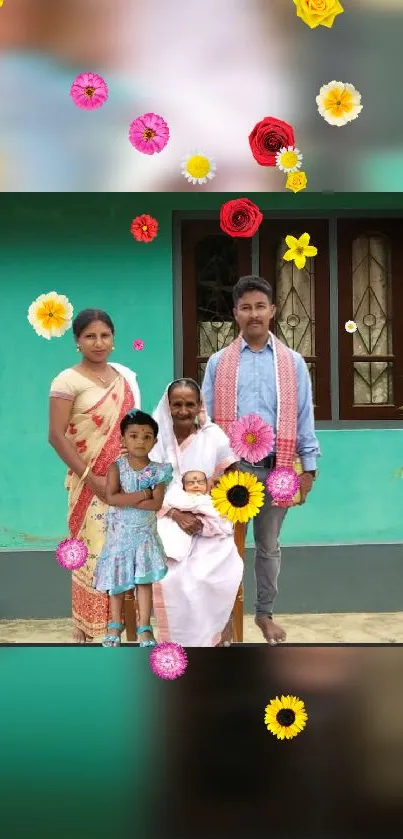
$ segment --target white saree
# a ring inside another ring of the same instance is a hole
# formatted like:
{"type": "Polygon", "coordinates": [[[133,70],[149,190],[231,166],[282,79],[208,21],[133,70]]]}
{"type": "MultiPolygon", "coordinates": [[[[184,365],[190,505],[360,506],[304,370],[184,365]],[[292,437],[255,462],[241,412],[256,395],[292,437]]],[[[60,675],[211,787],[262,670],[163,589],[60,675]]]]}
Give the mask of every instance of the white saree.
{"type": "Polygon", "coordinates": [[[211,422],[203,410],[199,416],[199,429],[179,447],[174,436],[166,391],[154,415],[159,425],[158,442],[150,454],[152,461],[172,463],[175,480],[168,490],[164,500],[164,507],[158,518],[158,529],[167,557],[168,574],[161,583],[154,585],[154,609],[159,631],[159,640],[175,642],[187,647],[210,647],[216,645],[231,614],[243,573],[243,564],[235,545],[232,525],[215,512],[210,497],[189,495],[181,489],[181,476],[190,469],[203,471],[208,478],[217,477],[237,459],[230,448],[228,439],[222,430],[211,422]],[[174,508],[200,515],[204,530],[190,538],[171,519],[165,519],[167,511],[174,508]]]}

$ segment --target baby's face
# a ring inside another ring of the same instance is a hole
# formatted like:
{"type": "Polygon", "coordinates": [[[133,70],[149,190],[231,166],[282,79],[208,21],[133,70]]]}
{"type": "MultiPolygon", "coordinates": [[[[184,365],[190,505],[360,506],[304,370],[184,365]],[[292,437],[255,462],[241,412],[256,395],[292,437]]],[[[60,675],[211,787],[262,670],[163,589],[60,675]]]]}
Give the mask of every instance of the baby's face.
{"type": "Polygon", "coordinates": [[[186,492],[194,494],[207,494],[207,480],[206,476],[203,472],[199,471],[189,471],[184,475],[183,480],[183,487],[186,492]]]}

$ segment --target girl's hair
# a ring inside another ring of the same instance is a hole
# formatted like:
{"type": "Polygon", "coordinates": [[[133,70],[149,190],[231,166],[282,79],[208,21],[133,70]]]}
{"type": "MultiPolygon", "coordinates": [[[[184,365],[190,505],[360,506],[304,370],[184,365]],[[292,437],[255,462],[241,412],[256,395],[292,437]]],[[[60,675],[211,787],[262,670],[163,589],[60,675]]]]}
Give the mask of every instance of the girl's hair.
{"type": "Polygon", "coordinates": [[[82,333],[89,325],[91,323],[95,321],[102,321],[110,330],[114,336],[115,330],[114,325],[109,315],[102,310],[89,308],[91,309],[86,309],[80,312],[75,318],[72,325],[74,335],[76,339],[79,338],[82,333]]]}
{"type": "Polygon", "coordinates": [[[173,390],[179,387],[188,387],[194,390],[196,394],[198,402],[200,401],[201,393],[201,389],[198,383],[194,379],[190,378],[181,378],[176,380],[175,380],[169,385],[167,393],[168,397],[168,400],[170,400],[173,390]]]}
{"type": "Polygon", "coordinates": [[[123,436],[128,427],[132,425],[136,425],[149,426],[153,432],[154,438],[157,438],[159,429],[158,424],[152,416],[140,410],[132,410],[121,420],[120,427],[121,435],[123,436]]]}

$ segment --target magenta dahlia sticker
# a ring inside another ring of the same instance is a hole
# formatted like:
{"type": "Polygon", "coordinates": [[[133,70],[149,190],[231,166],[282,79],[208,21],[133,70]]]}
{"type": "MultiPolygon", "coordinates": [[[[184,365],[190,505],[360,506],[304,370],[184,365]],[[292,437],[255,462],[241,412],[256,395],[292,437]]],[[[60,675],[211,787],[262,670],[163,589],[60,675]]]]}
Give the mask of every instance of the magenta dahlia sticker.
{"type": "Polygon", "coordinates": [[[292,500],[298,491],[300,485],[299,478],[293,468],[279,467],[273,470],[269,475],[266,482],[266,486],[269,493],[275,502],[288,502],[292,500]]]}
{"type": "Polygon", "coordinates": [[[75,538],[68,538],[59,543],[56,550],[56,558],[60,566],[70,571],[74,571],[84,566],[87,561],[88,555],[88,550],[83,541],[75,538]]]}
{"type": "Polygon", "coordinates": [[[83,109],[90,110],[96,109],[104,105],[108,97],[108,88],[104,79],[96,73],[90,72],[86,72],[78,75],[74,80],[70,89],[70,94],[76,106],[83,109]]]}
{"type": "Polygon", "coordinates": [[[162,679],[169,680],[174,680],[183,675],[188,665],[188,661],[186,653],[183,647],[179,644],[168,642],[161,642],[155,646],[150,654],[150,665],[155,675],[162,679]]]}

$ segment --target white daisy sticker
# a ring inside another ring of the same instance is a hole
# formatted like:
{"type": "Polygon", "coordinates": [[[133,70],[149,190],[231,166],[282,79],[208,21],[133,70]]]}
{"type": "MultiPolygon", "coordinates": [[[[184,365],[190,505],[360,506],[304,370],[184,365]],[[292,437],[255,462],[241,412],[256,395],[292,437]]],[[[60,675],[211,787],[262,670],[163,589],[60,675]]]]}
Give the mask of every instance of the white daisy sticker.
{"type": "Polygon", "coordinates": [[[301,167],[303,158],[301,152],[293,146],[281,148],[279,152],[276,155],[276,165],[278,169],[288,174],[295,172],[301,167]]]}
{"type": "Polygon", "coordinates": [[[215,177],[216,165],[212,158],[205,154],[204,152],[198,150],[192,152],[183,159],[182,164],[181,173],[191,184],[204,184],[215,177]]]}

